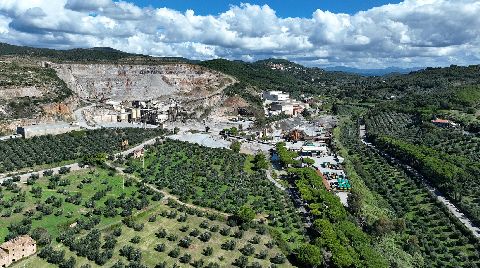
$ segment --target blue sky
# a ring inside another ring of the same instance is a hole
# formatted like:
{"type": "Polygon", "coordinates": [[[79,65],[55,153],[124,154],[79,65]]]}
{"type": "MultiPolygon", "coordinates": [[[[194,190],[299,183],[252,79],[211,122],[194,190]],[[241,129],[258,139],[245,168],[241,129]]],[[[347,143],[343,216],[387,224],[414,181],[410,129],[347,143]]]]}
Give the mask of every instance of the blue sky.
{"type": "Polygon", "coordinates": [[[247,3],[261,5],[267,4],[275,10],[280,17],[309,17],[316,9],[327,10],[336,13],[345,13],[352,14],[360,11],[387,4],[398,3],[402,1],[382,0],[282,0],[260,1],[256,0],[252,1],[245,1],[204,0],[134,0],[133,2],[140,6],[166,7],[181,11],[185,11],[190,8],[200,15],[219,14],[229,9],[230,5],[239,5],[242,3],[247,3]]]}
{"type": "Polygon", "coordinates": [[[0,1],[0,41],[12,44],[63,49],[82,47],[110,47],[128,52],[156,56],[173,56],[201,60],[220,58],[235,60],[254,61],[269,58],[280,58],[311,66],[346,66],[360,68],[413,67],[480,64],[480,0],[474,0],[294,0],[128,0],[26,0],[0,1]]]}

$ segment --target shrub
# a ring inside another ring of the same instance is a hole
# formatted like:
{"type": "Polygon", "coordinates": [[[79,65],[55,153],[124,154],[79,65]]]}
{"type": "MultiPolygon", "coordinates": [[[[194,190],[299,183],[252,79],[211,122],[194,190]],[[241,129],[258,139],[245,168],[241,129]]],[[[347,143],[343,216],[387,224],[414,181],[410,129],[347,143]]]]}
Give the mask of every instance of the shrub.
{"type": "Polygon", "coordinates": [[[167,240],[171,241],[172,242],[177,240],[178,238],[178,236],[173,234],[171,234],[167,236],[167,240]]]}
{"type": "Polygon", "coordinates": [[[231,229],[229,227],[225,227],[220,230],[220,234],[224,236],[228,236],[230,233],[231,229]]]}
{"type": "Polygon", "coordinates": [[[164,252],[166,247],[164,243],[160,243],[162,244],[158,244],[155,246],[155,250],[159,252],[164,252]]]}
{"type": "Polygon", "coordinates": [[[192,266],[196,268],[200,268],[204,266],[204,260],[202,259],[198,260],[194,260],[191,264],[192,266]]]}
{"type": "Polygon", "coordinates": [[[243,255],[248,256],[250,256],[254,254],[255,250],[255,249],[252,244],[246,244],[242,249],[241,247],[240,251],[243,255]]]}
{"type": "Polygon", "coordinates": [[[271,249],[275,246],[275,242],[271,240],[265,244],[266,247],[270,249],[271,249]]]}
{"type": "Polygon", "coordinates": [[[276,255],[270,259],[271,262],[275,264],[281,264],[285,263],[286,257],[282,254],[278,254],[276,255]]]}
{"type": "Polygon", "coordinates": [[[248,258],[242,255],[233,262],[233,265],[238,267],[243,268],[247,267],[248,263],[248,258]]]}
{"type": "Polygon", "coordinates": [[[257,253],[255,257],[259,259],[266,259],[268,255],[268,252],[265,250],[260,251],[259,253],[257,253]]]}
{"type": "Polygon", "coordinates": [[[230,250],[230,251],[235,249],[236,245],[236,242],[232,240],[228,240],[230,241],[227,241],[222,244],[221,243],[221,248],[225,250],[230,250]]]}
{"type": "Polygon", "coordinates": [[[212,232],[217,232],[219,230],[219,226],[218,225],[214,225],[212,226],[208,229],[212,232]]]}
{"type": "Polygon", "coordinates": [[[180,257],[179,261],[182,263],[189,263],[192,259],[191,255],[187,253],[186,253],[180,257]]]}
{"type": "Polygon", "coordinates": [[[206,256],[211,256],[213,253],[213,248],[209,246],[207,246],[207,247],[203,249],[202,254],[206,256]]]}
{"type": "Polygon", "coordinates": [[[118,237],[121,236],[122,233],[122,229],[118,227],[119,228],[114,229],[114,231],[112,232],[114,236],[118,237]]]}
{"type": "Polygon", "coordinates": [[[179,246],[184,247],[182,248],[187,248],[191,245],[192,241],[190,237],[186,237],[182,238],[179,242],[179,246]]]}
{"type": "Polygon", "coordinates": [[[259,233],[259,235],[263,235],[265,234],[267,230],[265,226],[263,225],[259,225],[256,231],[258,235],[259,233]]]}
{"type": "Polygon", "coordinates": [[[127,245],[120,249],[120,255],[126,258],[130,261],[140,261],[141,259],[141,250],[140,250],[128,245],[127,245]]]}
{"type": "Polygon", "coordinates": [[[167,235],[167,233],[165,229],[163,228],[161,229],[154,234],[159,238],[165,238],[167,235]]]}
{"type": "Polygon", "coordinates": [[[205,220],[201,222],[199,226],[199,227],[204,229],[208,228],[209,224],[207,220],[205,220]]]}
{"type": "Polygon", "coordinates": [[[261,238],[257,235],[253,237],[249,240],[250,243],[255,244],[259,244],[261,240],[261,238]]]}
{"type": "Polygon", "coordinates": [[[205,267],[206,268],[220,268],[220,265],[217,263],[213,262],[209,262],[205,267]]]}
{"type": "Polygon", "coordinates": [[[200,233],[201,232],[197,229],[192,230],[189,234],[189,235],[193,237],[197,237],[200,233]]]}
{"type": "Polygon", "coordinates": [[[131,243],[138,244],[139,243],[141,239],[140,236],[134,236],[130,241],[131,243]]]}
{"type": "Polygon", "coordinates": [[[173,258],[178,258],[178,257],[180,254],[180,249],[177,247],[175,248],[168,253],[168,257],[169,256],[173,258]]]}
{"type": "Polygon", "coordinates": [[[238,239],[241,239],[243,237],[244,233],[242,230],[238,230],[233,234],[233,238],[234,237],[238,239]]]}

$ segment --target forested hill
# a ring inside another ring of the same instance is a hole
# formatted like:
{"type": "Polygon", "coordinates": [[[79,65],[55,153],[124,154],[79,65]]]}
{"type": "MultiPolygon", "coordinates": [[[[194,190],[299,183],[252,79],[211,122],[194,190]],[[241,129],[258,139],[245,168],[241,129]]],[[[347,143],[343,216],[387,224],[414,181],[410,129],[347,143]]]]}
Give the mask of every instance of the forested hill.
{"type": "Polygon", "coordinates": [[[59,50],[18,46],[0,43],[0,56],[25,56],[53,61],[94,63],[105,62],[119,62],[137,64],[190,63],[196,64],[234,76],[238,79],[239,83],[226,89],[226,93],[230,95],[239,95],[255,106],[260,106],[259,92],[263,90],[280,90],[291,93],[294,98],[302,94],[316,96],[335,102],[353,102],[371,104],[380,104],[388,109],[398,109],[411,112],[426,109],[428,113],[434,113],[441,109],[458,109],[471,112],[477,108],[475,92],[479,90],[475,86],[480,84],[480,65],[474,65],[465,67],[453,65],[445,68],[430,68],[405,74],[397,74],[375,77],[369,77],[351,73],[327,71],[319,68],[309,68],[283,59],[268,59],[251,63],[240,61],[231,61],[222,59],[210,60],[201,62],[175,57],[155,57],[128,53],[113,49],[104,47],[85,49],[81,48],[68,50],[59,50]]]}
{"type": "Polygon", "coordinates": [[[318,68],[308,68],[298,64],[285,60],[270,59],[250,63],[239,61],[230,61],[222,59],[204,61],[200,64],[206,67],[223,72],[236,77],[240,81],[245,84],[255,87],[260,90],[281,90],[292,93],[293,95],[308,94],[322,95],[326,93],[330,95],[337,93],[336,89],[340,86],[363,80],[362,76],[340,72],[328,72],[318,68]]]}
{"type": "Polygon", "coordinates": [[[62,62],[66,61],[69,62],[87,62],[91,63],[102,62],[114,62],[119,61],[137,63],[147,63],[152,64],[156,63],[181,62],[193,62],[187,59],[179,57],[155,57],[144,55],[128,53],[113,49],[108,47],[80,48],[65,50],[59,50],[44,48],[37,48],[25,46],[17,46],[4,43],[0,43],[0,56],[26,56],[36,58],[42,58],[46,60],[62,62]]]}
{"type": "MultiPolygon", "coordinates": [[[[343,72],[332,72],[317,68],[309,68],[284,60],[271,59],[248,63],[240,61],[231,61],[220,59],[202,62],[201,65],[235,76],[242,83],[236,87],[243,88],[253,87],[258,90],[283,90],[294,95],[307,94],[333,97],[340,101],[376,103],[388,101],[392,102],[399,99],[411,97],[417,99],[419,95],[442,94],[443,99],[449,99],[448,95],[452,95],[452,90],[460,86],[476,85],[480,84],[480,65],[474,65],[466,67],[454,66],[443,68],[430,68],[405,74],[395,74],[376,77],[369,77],[343,72]]],[[[234,92],[241,92],[240,88],[234,92]]]]}

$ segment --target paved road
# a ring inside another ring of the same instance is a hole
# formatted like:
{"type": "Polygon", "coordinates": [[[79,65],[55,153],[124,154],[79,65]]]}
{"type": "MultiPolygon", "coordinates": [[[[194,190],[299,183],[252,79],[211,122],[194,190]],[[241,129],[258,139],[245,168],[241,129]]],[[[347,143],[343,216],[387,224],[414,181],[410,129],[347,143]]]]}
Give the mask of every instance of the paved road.
{"type": "MultiPolygon", "coordinates": [[[[58,167],[45,169],[39,171],[31,172],[19,175],[20,177],[20,181],[22,182],[26,182],[29,177],[33,174],[37,174],[40,176],[38,177],[43,177],[43,172],[47,170],[52,170],[57,175],[61,167],[69,167],[71,171],[75,171],[83,169],[80,167],[79,163],[74,163],[72,164],[66,165],[58,167]]],[[[151,145],[155,143],[159,137],[157,137],[146,141],[136,146],[124,151],[120,152],[121,155],[125,156],[131,153],[136,150],[142,149],[143,147],[147,145],[151,145]]],[[[2,182],[9,179],[12,179],[12,176],[10,176],[6,177],[0,178],[0,183],[4,183],[2,182]]]]}
{"type": "MultiPolygon", "coordinates": [[[[38,171],[34,172],[31,172],[19,175],[17,176],[20,176],[20,181],[25,183],[32,174],[37,174],[40,176],[38,177],[43,177],[43,172],[47,170],[52,170],[53,172],[53,174],[58,174],[60,169],[63,167],[71,168],[70,169],[71,171],[75,171],[83,169],[79,166],[79,163],[74,163],[72,164],[66,165],[59,167],[51,168],[38,171]]],[[[4,183],[2,182],[9,179],[12,179],[12,177],[5,177],[0,179],[0,183],[4,183]]]]}
{"type": "Polygon", "coordinates": [[[271,173],[272,171],[270,167],[266,172],[267,179],[271,181],[277,188],[283,191],[284,191],[287,189],[284,187],[274,179],[273,178],[271,173]]]}
{"type": "Polygon", "coordinates": [[[366,141],[365,136],[365,131],[362,131],[360,136],[362,143],[376,151],[383,156],[389,159],[393,162],[403,167],[410,173],[421,180],[422,184],[428,189],[430,193],[446,206],[451,213],[471,231],[475,237],[480,238],[480,228],[478,227],[463,213],[442,193],[432,185],[428,181],[425,177],[412,167],[401,162],[395,158],[385,153],[377,148],[372,144],[366,141]]]}

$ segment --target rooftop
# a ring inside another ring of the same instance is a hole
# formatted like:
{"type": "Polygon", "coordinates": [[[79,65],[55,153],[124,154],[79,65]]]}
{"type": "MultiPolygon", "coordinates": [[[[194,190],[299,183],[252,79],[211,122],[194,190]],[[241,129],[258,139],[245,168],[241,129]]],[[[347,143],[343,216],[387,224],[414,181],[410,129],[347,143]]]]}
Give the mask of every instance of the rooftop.
{"type": "Polygon", "coordinates": [[[436,120],[432,120],[431,122],[436,123],[450,123],[450,120],[442,119],[434,119],[436,120]]]}

